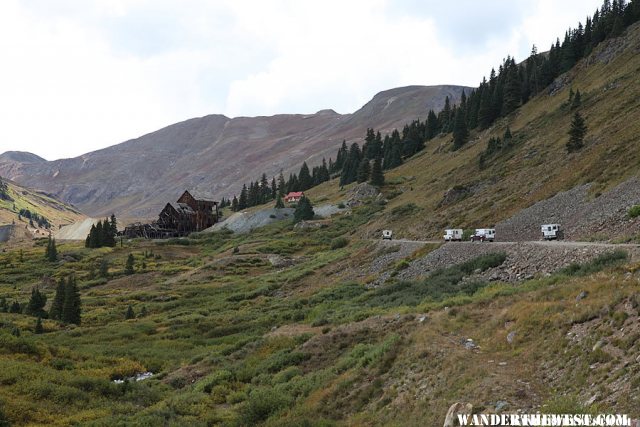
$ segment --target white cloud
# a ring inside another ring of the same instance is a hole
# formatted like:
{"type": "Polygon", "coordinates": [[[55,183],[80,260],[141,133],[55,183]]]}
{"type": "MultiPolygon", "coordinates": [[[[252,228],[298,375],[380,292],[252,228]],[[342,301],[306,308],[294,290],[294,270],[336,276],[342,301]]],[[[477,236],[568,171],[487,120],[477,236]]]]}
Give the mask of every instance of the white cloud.
{"type": "Polygon", "coordinates": [[[322,2],[282,0],[259,1],[241,0],[126,0],[25,0],[4,0],[0,6],[0,150],[29,150],[49,159],[72,156],[130,139],[186,118],[218,112],[232,116],[308,112],[331,107],[340,112],[352,112],[381,90],[409,84],[461,84],[474,86],[509,53],[523,60],[534,42],[545,51],[554,38],[596,8],[600,1],[588,0],[520,2],[512,9],[505,9],[505,2],[497,2],[495,29],[476,37],[477,28],[452,30],[462,9],[431,8],[419,1],[406,3],[387,0],[329,0],[322,2]]]}

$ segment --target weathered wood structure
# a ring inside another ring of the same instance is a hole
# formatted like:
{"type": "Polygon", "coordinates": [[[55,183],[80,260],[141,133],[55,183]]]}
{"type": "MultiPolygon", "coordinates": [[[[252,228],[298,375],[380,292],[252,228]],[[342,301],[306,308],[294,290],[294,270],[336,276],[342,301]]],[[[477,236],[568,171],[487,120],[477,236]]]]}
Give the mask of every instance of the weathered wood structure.
{"type": "Polygon", "coordinates": [[[137,223],[128,225],[124,230],[123,235],[129,238],[134,238],[139,237],[152,239],[185,236],[192,232],[198,232],[210,227],[218,221],[220,215],[217,202],[203,199],[198,199],[192,195],[189,191],[185,191],[175,204],[167,203],[159,215],[158,220],[150,224],[145,224],[137,223]]]}

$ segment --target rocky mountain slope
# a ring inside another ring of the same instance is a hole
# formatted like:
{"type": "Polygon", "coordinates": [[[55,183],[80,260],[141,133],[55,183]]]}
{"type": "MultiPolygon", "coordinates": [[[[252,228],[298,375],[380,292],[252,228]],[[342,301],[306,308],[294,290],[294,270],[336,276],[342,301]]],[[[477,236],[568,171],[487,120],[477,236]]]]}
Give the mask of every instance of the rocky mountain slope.
{"type": "Polygon", "coordinates": [[[49,231],[43,223],[39,224],[37,220],[28,218],[22,210],[28,210],[32,214],[36,214],[47,221],[50,225],[50,229],[55,231],[60,227],[83,219],[85,217],[76,208],[60,201],[48,194],[22,186],[10,181],[7,184],[7,192],[10,199],[0,200],[0,226],[2,230],[0,234],[0,243],[9,240],[25,240],[34,237],[43,237],[48,235],[49,231]]]}
{"type": "Polygon", "coordinates": [[[354,114],[339,114],[331,110],[322,110],[314,114],[296,114],[267,117],[244,117],[230,118],[220,115],[212,115],[181,122],[133,140],[74,158],[46,162],[33,154],[12,152],[0,155],[0,174],[20,183],[41,189],[77,206],[89,215],[102,216],[115,212],[118,216],[135,217],[153,217],[168,200],[172,200],[185,188],[208,197],[219,198],[237,193],[244,182],[257,179],[262,171],[272,176],[280,171],[297,170],[304,160],[312,165],[319,164],[323,157],[332,157],[343,140],[360,140],[368,127],[389,131],[417,118],[425,118],[429,109],[441,110],[446,96],[456,103],[464,87],[459,86],[410,86],[381,92],[354,114]]]}
{"type": "MultiPolygon", "coordinates": [[[[640,161],[640,104],[636,101],[640,95],[640,81],[637,77],[640,67],[640,24],[634,24],[619,37],[605,41],[572,69],[560,76],[547,89],[514,112],[483,131],[473,131],[469,142],[459,150],[453,151],[450,133],[429,141],[425,150],[386,174],[387,184],[383,191],[388,201],[388,209],[361,231],[366,237],[377,237],[382,229],[392,228],[397,237],[417,240],[440,239],[444,229],[453,227],[469,229],[496,226],[498,241],[539,240],[540,224],[561,222],[569,239],[588,240],[640,239],[640,219],[628,217],[629,207],[640,204],[637,178],[640,161]],[[567,153],[568,130],[575,111],[568,104],[570,90],[582,92],[582,102],[578,110],[585,119],[588,129],[583,150],[567,153]],[[479,161],[491,137],[502,137],[508,126],[513,134],[513,145],[490,156],[482,168],[479,161]]],[[[345,199],[348,186],[342,192],[335,182],[328,182],[309,192],[310,197],[337,200],[345,199]]]]}

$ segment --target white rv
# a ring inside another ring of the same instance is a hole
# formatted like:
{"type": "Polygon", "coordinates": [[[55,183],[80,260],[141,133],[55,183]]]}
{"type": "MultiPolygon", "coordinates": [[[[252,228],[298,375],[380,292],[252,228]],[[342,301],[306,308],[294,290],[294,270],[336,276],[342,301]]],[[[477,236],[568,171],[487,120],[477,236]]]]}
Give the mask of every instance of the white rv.
{"type": "Polygon", "coordinates": [[[393,234],[392,230],[383,230],[382,233],[382,239],[385,240],[392,240],[393,234]]]}
{"type": "Polygon", "coordinates": [[[546,224],[541,226],[542,236],[544,240],[554,240],[562,238],[562,232],[560,224],[546,224]]]}
{"type": "Polygon", "coordinates": [[[478,241],[482,242],[486,241],[493,242],[495,239],[495,229],[475,229],[475,233],[471,236],[470,240],[473,241],[478,241]]]}
{"type": "Polygon", "coordinates": [[[462,241],[463,231],[462,229],[446,229],[445,232],[444,236],[443,236],[445,241],[462,241]]]}

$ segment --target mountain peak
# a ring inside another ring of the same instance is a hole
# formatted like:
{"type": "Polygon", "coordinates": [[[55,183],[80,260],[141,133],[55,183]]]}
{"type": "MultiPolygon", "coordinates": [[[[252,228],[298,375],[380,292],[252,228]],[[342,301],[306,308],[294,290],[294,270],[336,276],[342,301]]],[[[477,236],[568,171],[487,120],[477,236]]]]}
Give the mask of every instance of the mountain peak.
{"type": "Polygon", "coordinates": [[[46,162],[46,160],[34,154],[29,152],[17,151],[8,151],[0,155],[0,162],[30,163],[42,163],[46,162]]]}

